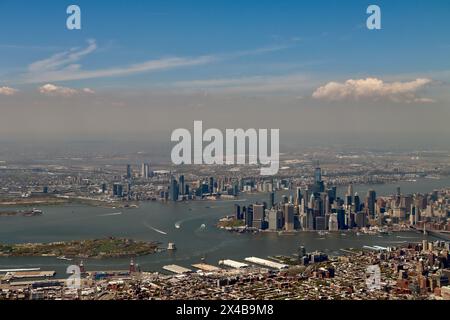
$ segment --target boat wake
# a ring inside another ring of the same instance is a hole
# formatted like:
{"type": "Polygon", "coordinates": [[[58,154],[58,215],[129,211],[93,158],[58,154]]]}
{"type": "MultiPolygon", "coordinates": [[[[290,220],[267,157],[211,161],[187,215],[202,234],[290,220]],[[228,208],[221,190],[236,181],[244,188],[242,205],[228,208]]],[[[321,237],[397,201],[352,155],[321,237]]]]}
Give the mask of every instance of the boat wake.
{"type": "Polygon", "coordinates": [[[144,223],[145,226],[150,229],[161,234],[166,235],[167,235],[167,233],[163,231],[153,227],[154,226],[149,225],[146,223],[144,223]]]}
{"type": "Polygon", "coordinates": [[[207,215],[195,216],[194,216],[177,221],[174,225],[176,229],[180,229],[182,225],[183,224],[187,222],[193,221],[196,220],[203,219],[211,215],[208,214],[207,215]]]}
{"type": "Polygon", "coordinates": [[[201,224],[199,228],[195,230],[197,231],[196,232],[204,231],[206,228],[206,224],[201,224]]]}
{"type": "Polygon", "coordinates": [[[113,216],[120,215],[123,213],[121,212],[118,212],[114,213],[110,213],[98,215],[99,216],[113,216]]]}

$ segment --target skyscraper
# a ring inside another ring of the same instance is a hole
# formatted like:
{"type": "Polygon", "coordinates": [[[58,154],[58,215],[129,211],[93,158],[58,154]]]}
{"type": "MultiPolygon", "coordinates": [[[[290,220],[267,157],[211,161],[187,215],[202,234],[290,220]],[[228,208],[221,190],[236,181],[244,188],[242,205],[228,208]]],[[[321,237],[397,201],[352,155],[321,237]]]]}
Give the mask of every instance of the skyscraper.
{"type": "Polygon", "coordinates": [[[316,230],[326,230],[326,220],[325,216],[319,216],[315,217],[316,230]]]}
{"type": "Polygon", "coordinates": [[[375,214],[375,208],[376,196],[376,192],[373,190],[368,190],[366,198],[366,209],[371,218],[373,218],[375,214]]]}
{"type": "Polygon", "coordinates": [[[296,197],[295,201],[296,201],[295,203],[297,206],[300,205],[302,198],[301,188],[299,187],[297,187],[296,192],[296,197]]]}
{"type": "MultiPolygon", "coordinates": [[[[351,183],[348,185],[347,192],[345,195],[345,200],[347,207],[351,208],[354,202],[354,193],[353,184],[351,183]]],[[[356,208],[355,210],[357,210],[356,208]]]]}
{"type": "Polygon", "coordinates": [[[114,183],[113,186],[113,196],[119,197],[123,197],[123,185],[119,183],[114,183]]]}
{"type": "MultiPolygon", "coordinates": [[[[243,209],[245,221],[245,225],[250,228],[251,227],[253,227],[253,209],[252,205],[250,205],[246,208],[245,212],[243,209]]],[[[244,208],[245,210],[245,207],[244,208]]]]}
{"type": "Polygon", "coordinates": [[[170,197],[172,201],[178,201],[179,190],[179,186],[175,178],[173,177],[172,176],[170,187],[170,197]]]}
{"type": "Polygon", "coordinates": [[[209,193],[212,193],[210,194],[214,193],[214,179],[215,178],[211,177],[209,179],[209,193]]]}
{"type": "Polygon", "coordinates": [[[270,195],[270,208],[273,208],[275,204],[275,192],[271,192],[270,195]]]}
{"type": "Polygon", "coordinates": [[[179,192],[181,195],[184,195],[186,190],[185,191],[186,187],[185,184],[185,179],[184,175],[180,175],[179,180],[180,189],[179,192]]]}
{"type": "Polygon", "coordinates": [[[234,206],[235,210],[235,219],[240,220],[244,219],[243,218],[241,214],[241,209],[239,204],[235,204],[234,206]]]}
{"type": "Polygon", "coordinates": [[[269,230],[274,231],[276,231],[282,228],[283,217],[283,213],[282,212],[278,210],[273,208],[274,209],[266,210],[266,214],[268,217],[268,226],[269,230]]]}
{"type": "Polygon", "coordinates": [[[352,198],[354,193],[353,189],[353,185],[351,182],[348,186],[347,194],[348,196],[352,196],[352,198]]]}
{"type": "Polygon", "coordinates": [[[149,176],[149,164],[147,163],[142,163],[141,168],[141,177],[145,179],[147,179],[149,176]]]}
{"type": "Polygon", "coordinates": [[[346,220],[345,210],[341,208],[340,208],[338,209],[337,210],[337,219],[338,229],[340,230],[344,230],[346,227],[345,219],[346,220]]]}
{"type": "Polygon", "coordinates": [[[294,208],[293,204],[287,203],[283,205],[283,208],[284,212],[283,212],[285,224],[285,230],[288,231],[293,231],[294,229],[294,208]]]}
{"type": "Polygon", "coordinates": [[[359,193],[355,193],[353,200],[354,206],[354,210],[355,212],[359,212],[361,208],[360,198],[358,194],[359,193]]]}
{"type": "Polygon", "coordinates": [[[127,179],[131,179],[132,177],[132,172],[131,165],[129,164],[127,164],[126,171],[126,177],[127,179]]]}
{"type": "Polygon", "coordinates": [[[324,183],[322,180],[322,176],[321,169],[320,167],[316,167],[314,173],[314,181],[313,192],[316,193],[324,192],[325,188],[324,187],[324,183]]]}
{"type": "Polygon", "coordinates": [[[258,229],[262,229],[265,214],[264,209],[265,211],[264,205],[260,204],[254,204],[253,207],[253,224],[252,222],[253,227],[258,229]]]}
{"type": "Polygon", "coordinates": [[[316,167],[315,170],[314,176],[315,180],[315,183],[318,184],[322,181],[321,169],[320,167],[316,167]]]}

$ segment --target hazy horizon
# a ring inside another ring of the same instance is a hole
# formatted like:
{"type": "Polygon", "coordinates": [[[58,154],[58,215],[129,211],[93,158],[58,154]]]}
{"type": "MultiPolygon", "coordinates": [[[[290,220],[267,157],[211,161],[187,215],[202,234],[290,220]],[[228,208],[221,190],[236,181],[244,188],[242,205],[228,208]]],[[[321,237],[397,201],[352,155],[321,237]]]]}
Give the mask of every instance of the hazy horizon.
{"type": "Polygon", "coordinates": [[[271,2],[231,4],[227,1],[203,2],[188,4],[174,0],[143,3],[132,1],[133,5],[109,4],[106,16],[100,2],[78,1],[83,13],[83,29],[68,31],[65,24],[65,6],[47,2],[26,4],[29,12],[23,12],[21,1],[3,1],[0,6],[9,9],[0,11],[0,25],[5,32],[0,43],[0,141],[64,141],[93,140],[133,142],[150,141],[170,145],[170,133],[178,127],[192,130],[193,120],[202,120],[205,128],[280,128],[280,145],[286,149],[307,145],[342,145],[383,148],[450,148],[450,125],[450,43],[447,19],[450,8],[448,2],[438,2],[432,7],[425,1],[378,1],[383,13],[382,30],[368,30],[365,25],[367,4],[363,1],[328,1],[321,3],[286,1],[281,8],[271,2]],[[34,25],[32,34],[25,26],[34,25]]]}

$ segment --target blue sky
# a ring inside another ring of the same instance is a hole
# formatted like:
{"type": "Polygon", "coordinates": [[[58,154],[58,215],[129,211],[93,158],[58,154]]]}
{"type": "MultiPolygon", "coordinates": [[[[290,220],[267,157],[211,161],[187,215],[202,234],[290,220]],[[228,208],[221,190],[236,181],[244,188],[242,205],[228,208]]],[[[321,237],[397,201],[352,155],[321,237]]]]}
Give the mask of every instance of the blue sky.
{"type": "Polygon", "coordinates": [[[83,80],[83,84],[94,86],[130,86],[169,82],[179,80],[290,74],[300,72],[328,78],[367,75],[378,76],[450,70],[450,28],[448,21],[450,2],[445,0],[421,1],[270,1],[125,1],[121,2],[89,1],[4,1],[0,2],[0,64],[3,81],[14,78],[32,63],[68,49],[86,47],[88,38],[96,41],[96,50],[77,61],[85,70],[121,67],[167,57],[179,57],[193,59],[202,56],[220,56],[219,61],[204,64],[122,76],[108,76],[83,80]],[[70,31],[65,28],[66,8],[71,3],[79,5],[82,11],[82,31],[70,31]],[[382,9],[382,31],[372,31],[365,28],[367,5],[377,3],[382,9]]]}
{"type": "Polygon", "coordinates": [[[360,133],[369,136],[376,133],[385,134],[388,142],[394,134],[434,141],[440,136],[448,145],[450,113],[450,0],[375,0],[278,1],[273,0],[133,1],[42,1],[0,0],[0,135],[19,135],[27,131],[33,137],[41,133],[50,136],[73,136],[85,134],[121,135],[164,131],[163,138],[167,140],[167,131],[177,127],[189,127],[193,120],[204,120],[212,126],[285,128],[283,132],[310,134],[360,133]],[[71,3],[81,6],[82,30],[69,31],[66,27],[66,9],[71,3]],[[366,29],[367,7],[372,4],[380,5],[382,30],[366,29]],[[280,112],[290,116],[279,117],[280,112]]]}

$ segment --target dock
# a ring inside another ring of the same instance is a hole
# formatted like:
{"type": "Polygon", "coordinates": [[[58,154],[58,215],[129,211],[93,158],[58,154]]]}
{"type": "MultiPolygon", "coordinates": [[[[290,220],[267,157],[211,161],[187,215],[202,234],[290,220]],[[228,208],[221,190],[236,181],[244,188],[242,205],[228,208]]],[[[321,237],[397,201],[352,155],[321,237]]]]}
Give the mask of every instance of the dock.
{"type": "Polygon", "coordinates": [[[54,277],[56,273],[55,271],[21,271],[17,272],[11,272],[7,274],[12,278],[15,279],[34,278],[47,278],[54,277]]]}
{"type": "Polygon", "coordinates": [[[171,265],[169,265],[163,266],[163,269],[171,272],[177,274],[183,274],[190,273],[193,271],[187,268],[184,268],[184,267],[173,264],[171,265]]]}
{"type": "Polygon", "coordinates": [[[0,269],[0,273],[17,272],[21,272],[34,271],[38,271],[41,269],[39,268],[18,268],[16,269],[0,269]]]}
{"type": "Polygon", "coordinates": [[[240,269],[247,268],[248,266],[248,264],[243,263],[236,261],[228,259],[224,260],[219,261],[219,265],[222,265],[230,267],[236,269],[240,269]]]}
{"type": "Polygon", "coordinates": [[[192,268],[193,267],[200,270],[207,272],[215,272],[221,270],[221,269],[215,266],[203,263],[199,263],[197,264],[192,264],[192,268]]]}
{"type": "Polygon", "coordinates": [[[288,265],[279,263],[272,261],[255,257],[249,257],[245,258],[245,261],[255,264],[260,265],[274,269],[282,270],[284,269],[288,269],[289,267],[288,265]]]}
{"type": "Polygon", "coordinates": [[[363,249],[375,251],[388,251],[388,248],[375,245],[373,246],[364,245],[366,246],[363,246],[363,249]]]}

